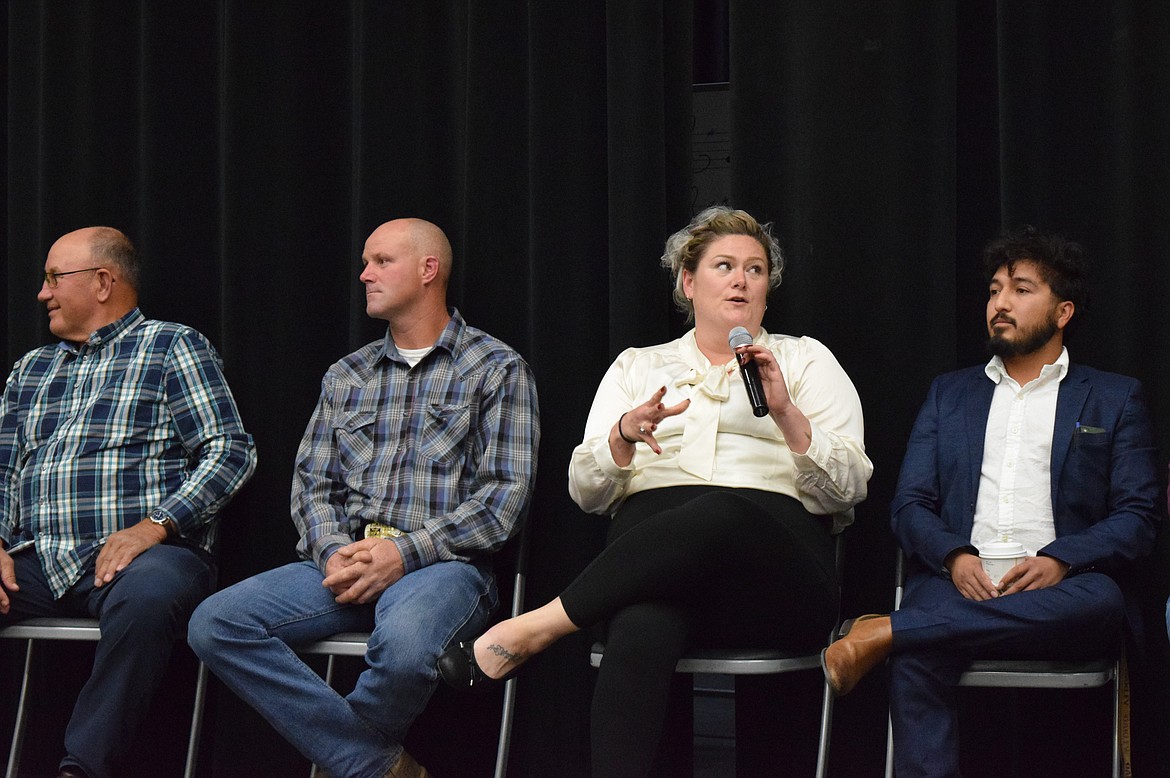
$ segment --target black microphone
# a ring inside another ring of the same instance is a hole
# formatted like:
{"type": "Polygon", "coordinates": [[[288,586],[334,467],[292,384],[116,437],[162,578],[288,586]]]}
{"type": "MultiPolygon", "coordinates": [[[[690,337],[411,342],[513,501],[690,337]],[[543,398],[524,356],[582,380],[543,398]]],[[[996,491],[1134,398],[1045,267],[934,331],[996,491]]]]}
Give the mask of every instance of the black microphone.
{"type": "Polygon", "coordinates": [[[737,326],[729,332],[729,344],[739,364],[742,377],[754,415],[758,417],[766,416],[769,412],[765,393],[760,379],[758,366],[754,359],[748,354],[741,354],[734,351],[739,347],[753,344],[753,338],[745,328],[737,326]]]}

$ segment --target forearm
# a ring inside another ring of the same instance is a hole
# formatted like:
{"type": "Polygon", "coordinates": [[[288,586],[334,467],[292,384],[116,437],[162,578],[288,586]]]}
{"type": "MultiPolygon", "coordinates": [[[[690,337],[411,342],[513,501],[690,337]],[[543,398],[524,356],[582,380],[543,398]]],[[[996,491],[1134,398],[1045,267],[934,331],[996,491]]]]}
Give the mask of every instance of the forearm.
{"type": "Polygon", "coordinates": [[[770,416],[780,430],[790,451],[795,454],[805,454],[811,445],[813,433],[810,421],[795,404],[790,402],[783,411],[771,411],[770,416]]]}
{"type": "Polygon", "coordinates": [[[187,530],[211,520],[252,475],[256,465],[255,441],[246,432],[222,370],[221,362],[213,347],[197,332],[188,329],[173,344],[166,358],[166,395],[174,426],[194,465],[180,488],[168,496],[159,507],[175,520],[180,530],[187,530]]]}
{"type": "Polygon", "coordinates": [[[841,435],[826,433],[812,426],[809,444],[805,452],[794,456],[797,488],[804,497],[803,501],[811,510],[815,504],[817,513],[831,514],[848,510],[864,500],[868,493],[868,481],[873,471],[872,463],[866,454],[860,440],[841,435]]]}
{"type": "Polygon", "coordinates": [[[510,483],[485,485],[452,511],[425,520],[422,527],[393,539],[400,552],[405,570],[409,572],[442,561],[468,561],[495,552],[513,536],[526,509],[531,496],[531,485],[527,483],[510,483]]]}
{"type": "Polygon", "coordinates": [[[157,506],[174,520],[181,534],[186,534],[212,519],[251,477],[256,465],[255,448],[250,435],[244,433],[236,435],[224,435],[210,439],[196,452],[197,464],[184,480],[180,488],[169,495],[157,506]]]}
{"type": "Polygon", "coordinates": [[[608,515],[624,496],[630,480],[635,472],[632,466],[620,466],[612,457],[608,437],[584,441],[574,451],[570,462],[568,487],[571,499],[584,511],[591,514],[608,515]]]}
{"type": "Polygon", "coordinates": [[[787,381],[793,389],[790,406],[782,418],[776,421],[795,460],[797,486],[807,507],[821,513],[838,513],[848,510],[866,498],[874,466],[865,452],[863,411],[856,390],[846,373],[829,351],[820,343],[806,338],[801,341],[801,351],[789,359],[787,381]]]}
{"type": "Polygon", "coordinates": [[[341,547],[354,541],[350,533],[350,522],[344,511],[344,504],[339,502],[340,497],[330,496],[329,489],[317,484],[316,480],[308,474],[298,470],[294,481],[291,502],[291,514],[299,535],[297,550],[299,555],[316,563],[323,573],[330,557],[341,547]]]}
{"type": "Polygon", "coordinates": [[[969,538],[951,530],[947,523],[932,509],[916,503],[909,503],[892,510],[892,528],[897,543],[909,557],[913,558],[930,570],[943,574],[948,571],[948,562],[957,554],[965,551],[973,554],[977,553],[969,538]]]}

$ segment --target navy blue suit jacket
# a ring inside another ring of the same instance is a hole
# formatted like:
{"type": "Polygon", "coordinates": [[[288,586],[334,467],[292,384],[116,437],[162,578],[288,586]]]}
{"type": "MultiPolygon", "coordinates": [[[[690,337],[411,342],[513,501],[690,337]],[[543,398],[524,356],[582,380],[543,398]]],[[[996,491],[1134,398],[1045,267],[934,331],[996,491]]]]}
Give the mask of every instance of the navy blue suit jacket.
{"type": "MultiPolygon", "coordinates": [[[[1158,476],[1149,415],[1138,380],[1073,364],[1059,387],[1052,446],[1051,481],[1055,540],[1038,552],[1070,564],[1069,576],[1092,569],[1122,580],[1134,561],[1151,552],[1160,518],[1158,476]]],[[[969,547],[978,492],[987,418],[995,385],[980,366],[945,374],[934,381],[911,434],[891,508],[893,532],[909,561],[907,588],[917,575],[948,575],[943,560],[956,549],[969,547]]]]}

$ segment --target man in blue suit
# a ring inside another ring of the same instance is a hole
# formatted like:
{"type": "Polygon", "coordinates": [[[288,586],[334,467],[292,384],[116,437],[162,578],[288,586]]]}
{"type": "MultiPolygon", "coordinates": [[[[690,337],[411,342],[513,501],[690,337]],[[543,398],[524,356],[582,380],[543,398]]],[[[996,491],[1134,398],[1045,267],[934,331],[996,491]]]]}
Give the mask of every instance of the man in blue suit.
{"type": "Polygon", "coordinates": [[[892,507],[892,527],[909,562],[902,608],[889,616],[860,616],[822,658],[826,677],[838,695],[847,693],[866,672],[890,656],[890,693],[898,777],[958,775],[955,685],[970,657],[1071,658],[1104,654],[1117,649],[1124,621],[1136,630],[1136,614],[1124,591],[1134,562],[1151,551],[1157,528],[1159,490],[1150,422],[1138,380],[1070,363],[1063,340],[1069,324],[1086,299],[1084,254],[1078,245],[1028,227],[991,242],[983,255],[990,290],[986,312],[991,362],[944,375],[934,382],[912,430],[892,507]],[[996,581],[984,571],[978,549],[995,540],[1020,543],[1028,555],[996,581]]]}

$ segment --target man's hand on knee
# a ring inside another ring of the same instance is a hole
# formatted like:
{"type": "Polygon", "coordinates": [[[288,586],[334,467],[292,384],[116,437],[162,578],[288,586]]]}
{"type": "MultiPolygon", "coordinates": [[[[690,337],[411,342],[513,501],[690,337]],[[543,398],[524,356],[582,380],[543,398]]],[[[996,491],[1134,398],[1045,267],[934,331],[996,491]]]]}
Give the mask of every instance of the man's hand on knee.
{"type": "Polygon", "coordinates": [[[139,555],[151,547],[162,543],[167,537],[166,529],[145,519],[137,524],[114,533],[107,538],[97,558],[95,565],[95,587],[100,587],[113,580],[116,573],[124,569],[139,555]]]}
{"type": "Polygon", "coordinates": [[[0,614],[6,614],[10,611],[11,603],[8,592],[14,592],[19,590],[16,580],[14,563],[10,556],[4,548],[0,545],[0,614]]]}

